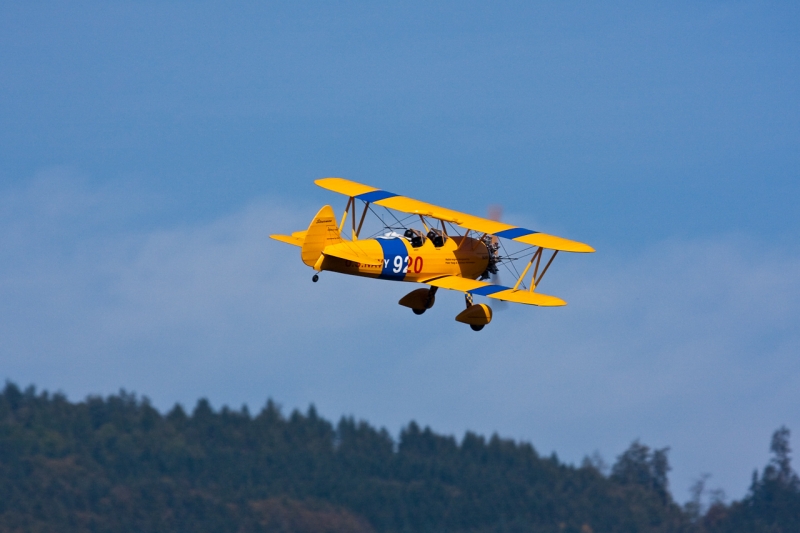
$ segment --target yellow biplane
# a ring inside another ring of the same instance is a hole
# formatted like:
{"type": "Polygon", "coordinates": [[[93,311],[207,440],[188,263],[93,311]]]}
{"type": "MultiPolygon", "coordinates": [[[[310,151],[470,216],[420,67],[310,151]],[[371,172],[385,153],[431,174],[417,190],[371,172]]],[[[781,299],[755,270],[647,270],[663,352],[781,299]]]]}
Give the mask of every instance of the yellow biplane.
{"type": "Polygon", "coordinates": [[[424,283],[430,287],[413,290],[400,300],[398,304],[411,308],[415,314],[421,314],[433,306],[438,288],[460,291],[465,294],[467,308],[455,317],[457,321],[470,325],[477,332],[492,320],[492,310],[487,304],[473,304],[473,296],[478,295],[497,300],[540,306],[566,306],[565,300],[535,291],[559,251],[585,253],[595,250],[585,244],[488,219],[462,213],[340,178],[331,177],[314,181],[319,186],[348,197],[346,208],[339,224],[331,206],[327,205],[320,209],[306,230],[286,235],[270,235],[273,239],[300,247],[302,261],[316,271],[311,280],[317,282],[319,272],[329,271],[358,276],[400,281],[424,283]],[[500,256],[501,239],[510,239],[526,245],[531,257],[512,288],[484,281],[497,274],[500,263],[527,257],[517,254],[500,256]],[[413,228],[397,218],[398,228],[384,223],[386,233],[375,238],[359,239],[368,211],[373,211],[371,206],[379,206],[406,214],[407,218],[418,219],[423,229],[413,228]],[[545,248],[554,251],[540,273],[539,268],[545,248]],[[349,213],[351,220],[351,239],[344,238],[345,223],[349,213]],[[523,279],[533,266],[533,271],[527,287],[523,279]],[[364,202],[363,210],[358,217],[357,201],[364,202]]]}

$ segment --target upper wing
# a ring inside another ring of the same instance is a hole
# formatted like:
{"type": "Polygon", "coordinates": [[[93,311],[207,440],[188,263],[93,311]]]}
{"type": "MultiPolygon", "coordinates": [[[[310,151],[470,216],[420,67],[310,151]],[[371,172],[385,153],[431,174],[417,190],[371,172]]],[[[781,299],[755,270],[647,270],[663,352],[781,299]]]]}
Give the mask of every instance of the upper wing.
{"type": "Polygon", "coordinates": [[[326,189],[402,212],[421,215],[446,221],[466,229],[510,239],[527,244],[555,250],[571,252],[595,252],[593,248],[586,244],[475,216],[444,208],[341,178],[332,178],[316,179],[315,184],[326,189]]]}
{"type": "Polygon", "coordinates": [[[445,276],[424,281],[424,283],[441,288],[460,291],[474,295],[480,295],[495,299],[524,304],[550,307],[555,306],[563,306],[567,303],[560,298],[525,290],[515,290],[511,288],[456,276],[445,276]]]}

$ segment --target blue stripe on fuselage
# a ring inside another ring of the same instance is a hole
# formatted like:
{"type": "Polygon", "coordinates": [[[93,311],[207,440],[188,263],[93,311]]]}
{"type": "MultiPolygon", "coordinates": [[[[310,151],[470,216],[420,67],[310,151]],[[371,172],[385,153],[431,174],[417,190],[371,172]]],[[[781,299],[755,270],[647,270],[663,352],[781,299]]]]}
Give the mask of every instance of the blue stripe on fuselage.
{"type": "Polygon", "coordinates": [[[383,279],[402,281],[406,274],[406,270],[408,266],[408,252],[404,240],[400,238],[388,239],[384,239],[378,238],[377,241],[381,246],[383,250],[383,264],[382,271],[379,277],[383,279]]]}

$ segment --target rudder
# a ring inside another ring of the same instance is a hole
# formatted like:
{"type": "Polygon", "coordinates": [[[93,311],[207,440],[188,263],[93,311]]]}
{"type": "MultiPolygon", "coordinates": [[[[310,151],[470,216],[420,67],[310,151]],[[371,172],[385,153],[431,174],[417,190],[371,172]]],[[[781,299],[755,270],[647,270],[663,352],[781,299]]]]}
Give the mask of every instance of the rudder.
{"type": "Polygon", "coordinates": [[[332,206],[326,205],[319,210],[309,226],[305,236],[301,250],[301,257],[304,263],[313,268],[325,247],[332,244],[336,244],[343,241],[340,235],[334,212],[332,206]]]}

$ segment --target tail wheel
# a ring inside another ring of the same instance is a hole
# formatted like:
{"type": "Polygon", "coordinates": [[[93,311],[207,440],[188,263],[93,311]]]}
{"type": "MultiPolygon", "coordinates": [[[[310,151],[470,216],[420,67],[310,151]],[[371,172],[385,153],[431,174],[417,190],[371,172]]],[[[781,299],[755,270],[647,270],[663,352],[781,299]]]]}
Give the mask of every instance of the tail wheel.
{"type": "Polygon", "coordinates": [[[314,274],[312,278],[312,282],[317,283],[319,279],[319,276],[316,274],[314,274]]]}

